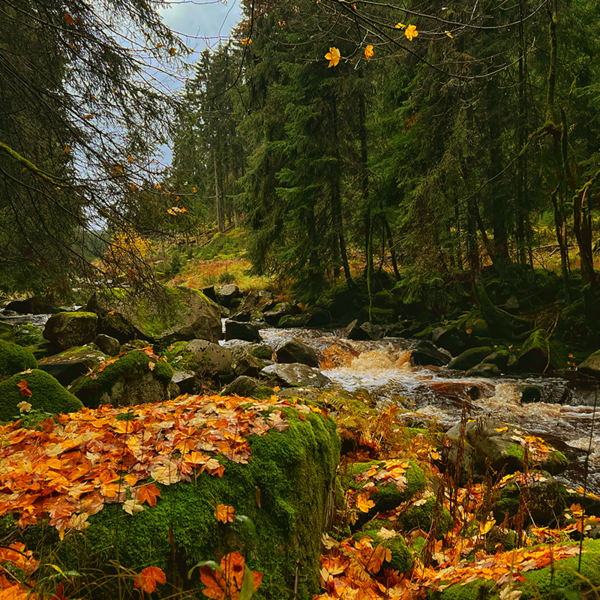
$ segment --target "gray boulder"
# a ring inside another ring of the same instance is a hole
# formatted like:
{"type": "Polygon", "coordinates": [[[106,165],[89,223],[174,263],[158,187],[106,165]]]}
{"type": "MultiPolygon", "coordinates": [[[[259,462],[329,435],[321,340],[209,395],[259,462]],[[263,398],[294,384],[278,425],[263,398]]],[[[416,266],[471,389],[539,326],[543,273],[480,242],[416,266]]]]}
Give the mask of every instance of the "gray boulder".
{"type": "Polygon", "coordinates": [[[344,336],[352,340],[359,341],[380,340],[383,336],[383,330],[381,326],[373,324],[367,321],[359,325],[359,321],[354,319],[344,330],[344,336]]]}
{"type": "Polygon", "coordinates": [[[200,339],[216,342],[222,337],[221,317],[218,305],[197,290],[180,287],[164,287],[159,292],[144,294],[137,294],[122,289],[97,291],[89,301],[86,309],[97,314],[100,320],[100,328],[101,332],[116,338],[122,343],[138,338],[154,341],[165,339],[170,341],[200,339]]]}
{"type": "Polygon", "coordinates": [[[237,286],[233,284],[229,284],[216,288],[215,292],[216,294],[216,302],[228,308],[232,306],[234,300],[242,297],[242,294],[237,286]]]}
{"type": "Polygon", "coordinates": [[[233,374],[232,358],[232,354],[230,350],[219,345],[210,342],[206,340],[196,339],[188,343],[185,348],[185,351],[192,354],[196,365],[196,375],[201,378],[214,377],[221,379],[231,378],[233,374]]]}
{"type": "Polygon", "coordinates": [[[495,378],[501,376],[501,371],[495,364],[483,362],[468,370],[466,374],[469,378],[470,377],[495,378]]]}
{"type": "Polygon", "coordinates": [[[48,373],[58,380],[62,385],[66,386],[74,382],[77,378],[105,362],[110,357],[101,351],[91,346],[88,345],[84,346],[71,348],[57,355],[45,358],[39,361],[38,368],[48,373]]]}
{"type": "Polygon", "coordinates": [[[193,392],[196,382],[194,373],[187,371],[175,371],[173,375],[172,382],[178,386],[180,393],[184,394],[193,392]]]}
{"type": "Polygon", "coordinates": [[[263,361],[257,358],[251,353],[251,349],[247,346],[237,346],[231,350],[232,358],[232,366],[237,376],[242,376],[257,377],[262,369],[266,365],[263,361]]]}
{"type": "Polygon", "coordinates": [[[600,378],[600,350],[591,355],[579,366],[578,371],[586,375],[595,377],[600,378]]]}
{"type": "Polygon", "coordinates": [[[307,365],[311,367],[319,367],[319,360],[315,350],[314,350],[296,338],[292,338],[276,351],[277,362],[282,363],[299,363],[307,365]]]}
{"type": "Polygon", "coordinates": [[[96,331],[98,323],[98,316],[92,312],[63,312],[52,316],[47,322],[43,334],[45,339],[49,341],[52,345],[62,350],[86,344],[92,342],[96,336],[96,331]]]}
{"type": "Polygon", "coordinates": [[[306,365],[297,363],[291,363],[289,364],[274,364],[262,369],[262,373],[270,376],[274,376],[289,386],[321,388],[331,384],[331,380],[317,370],[306,365]]]}
{"type": "Polygon", "coordinates": [[[105,334],[98,334],[94,340],[94,343],[101,351],[110,356],[115,356],[119,354],[121,345],[117,339],[109,336],[105,334]]]}
{"type": "Polygon", "coordinates": [[[280,302],[271,309],[263,313],[264,318],[267,323],[272,326],[277,326],[281,318],[286,315],[290,314],[290,309],[288,303],[280,302]]]}
{"type": "Polygon", "coordinates": [[[442,352],[432,343],[422,339],[411,353],[410,362],[411,366],[442,366],[448,364],[451,358],[447,353],[442,352]]]}

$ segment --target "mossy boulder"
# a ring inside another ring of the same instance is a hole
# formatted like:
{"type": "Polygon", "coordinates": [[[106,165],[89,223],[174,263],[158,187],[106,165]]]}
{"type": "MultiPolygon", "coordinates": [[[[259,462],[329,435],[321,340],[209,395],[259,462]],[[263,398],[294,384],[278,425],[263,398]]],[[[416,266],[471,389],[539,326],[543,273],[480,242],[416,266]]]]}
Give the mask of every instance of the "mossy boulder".
{"type": "Polygon", "coordinates": [[[25,401],[31,404],[33,409],[39,409],[49,413],[59,413],[76,412],[84,406],[73,394],[68,391],[52,376],[38,369],[33,369],[31,373],[22,374],[18,373],[0,383],[0,422],[7,422],[20,414],[18,404],[25,401]],[[32,396],[23,396],[18,385],[21,380],[25,380],[32,396]]]}
{"type": "MultiPolygon", "coordinates": [[[[391,556],[390,561],[383,561],[383,568],[397,571],[400,573],[407,573],[412,567],[414,562],[414,558],[403,537],[399,532],[394,537],[386,538],[381,535],[378,529],[365,529],[365,530],[358,533],[353,536],[354,540],[359,541],[366,537],[371,538],[373,548],[381,546],[390,550],[391,556]]],[[[367,526],[372,524],[368,522],[367,526]]]]}
{"type": "Polygon", "coordinates": [[[551,339],[547,332],[543,329],[538,329],[532,333],[529,337],[523,344],[519,354],[516,369],[521,372],[544,372],[547,370],[557,370],[567,368],[568,358],[568,352],[563,343],[556,339],[551,339]]]}
{"type": "Polygon", "coordinates": [[[286,315],[290,314],[290,307],[288,303],[284,302],[280,302],[268,310],[264,311],[263,316],[265,320],[268,324],[273,326],[277,326],[281,318],[286,315]]]}
{"type": "MultiPolygon", "coordinates": [[[[398,484],[394,479],[390,478],[376,483],[376,491],[370,494],[370,499],[376,504],[368,514],[374,514],[395,508],[401,504],[413,498],[415,494],[425,489],[427,481],[423,470],[412,461],[407,461],[409,466],[404,474],[406,480],[398,484]]],[[[346,472],[342,472],[341,479],[342,487],[346,490],[361,491],[367,481],[362,481],[360,476],[369,471],[376,466],[378,475],[385,469],[385,461],[372,461],[363,463],[359,462],[349,465],[346,472]]]]}
{"type": "MultiPolygon", "coordinates": [[[[490,467],[494,473],[508,474],[525,470],[525,438],[529,434],[520,428],[492,418],[481,418],[466,424],[463,454],[463,474],[466,479],[470,470],[476,476],[483,476],[490,467]]],[[[529,466],[535,461],[544,469],[556,475],[567,468],[568,462],[565,456],[560,452],[546,445],[546,451],[540,454],[541,458],[537,460],[533,455],[529,457],[529,466]]],[[[446,438],[450,445],[448,460],[451,464],[456,464],[460,443],[461,425],[460,422],[447,432],[446,438]]]]}
{"type": "Polygon", "coordinates": [[[37,366],[37,362],[33,354],[27,349],[13,343],[0,340],[0,381],[4,378],[28,369],[35,369],[37,366]]]}
{"type": "Polygon", "coordinates": [[[71,348],[56,355],[45,358],[39,361],[39,368],[45,371],[54,377],[63,385],[68,385],[87,372],[105,362],[110,357],[91,345],[82,346],[71,348]]]}
{"type": "Polygon", "coordinates": [[[483,362],[468,370],[466,374],[469,377],[494,378],[501,377],[502,371],[494,364],[483,362]]]}
{"type": "MultiPolygon", "coordinates": [[[[436,507],[436,496],[429,496],[431,497],[416,502],[399,515],[399,519],[405,532],[409,532],[416,529],[421,529],[422,531],[429,532],[434,518],[436,507]]],[[[446,507],[442,505],[439,510],[440,515],[436,530],[438,538],[444,535],[452,528],[452,519],[450,513],[446,507]]]]}
{"type": "Polygon", "coordinates": [[[482,362],[485,358],[493,353],[493,348],[486,346],[484,347],[477,347],[468,349],[455,358],[451,360],[448,366],[450,369],[463,370],[467,371],[482,362]]]}
{"type": "Polygon", "coordinates": [[[8,323],[0,322],[0,340],[6,342],[11,342],[11,343],[15,341],[14,334],[14,330],[13,325],[8,323]]]}
{"type": "Polygon", "coordinates": [[[87,407],[95,408],[103,404],[110,404],[114,406],[129,406],[145,403],[159,402],[168,399],[169,395],[168,388],[173,375],[173,370],[170,365],[165,362],[149,356],[145,352],[137,350],[129,352],[104,368],[100,367],[95,368],[91,374],[82,376],[73,383],[71,390],[87,407]]]}
{"type": "Polygon", "coordinates": [[[184,352],[190,352],[194,355],[193,362],[197,376],[204,379],[211,378],[215,378],[226,382],[232,380],[234,375],[233,368],[233,360],[231,351],[227,348],[207,341],[198,339],[190,341],[185,347],[184,352]]]}
{"type": "Polygon", "coordinates": [[[600,378],[600,349],[598,351],[590,355],[578,368],[579,371],[586,375],[595,377],[600,378]]]}
{"type": "Polygon", "coordinates": [[[277,327],[282,328],[300,328],[307,327],[311,319],[311,315],[308,313],[303,313],[296,315],[285,315],[278,320],[277,327]]]}
{"type": "Polygon", "coordinates": [[[96,292],[88,303],[86,309],[97,314],[100,319],[101,332],[116,338],[122,343],[137,337],[151,341],[164,340],[173,341],[182,340],[205,339],[216,343],[222,336],[221,316],[218,305],[197,290],[180,287],[164,287],[151,293],[141,294],[122,289],[110,290],[96,292]]]}
{"type": "Polygon", "coordinates": [[[98,316],[92,312],[63,312],[53,315],[47,322],[43,334],[45,339],[49,341],[52,345],[63,350],[84,345],[93,341],[96,336],[96,332],[98,324],[98,316]]]}
{"type": "Polygon", "coordinates": [[[251,348],[247,346],[243,346],[239,345],[231,349],[232,363],[232,367],[237,376],[242,376],[257,377],[264,366],[265,368],[265,363],[251,354],[251,348]]]}
{"type": "MultiPolygon", "coordinates": [[[[225,467],[223,478],[205,472],[192,474],[190,483],[180,482],[170,486],[157,484],[161,494],[157,504],[131,516],[125,513],[122,504],[105,504],[103,511],[89,517],[89,527],[83,532],[69,532],[61,543],[55,529],[48,527],[47,520],[21,531],[13,524],[11,532],[33,548],[39,547],[39,540],[44,538],[43,551],[54,554],[44,554],[43,561],[59,564],[64,571],[75,570],[81,573],[94,573],[95,582],[99,580],[98,570],[107,573],[104,586],[94,588],[94,598],[105,600],[119,597],[119,578],[110,575],[110,562],[118,555],[119,565],[137,572],[150,565],[164,569],[169,582],[180,581],[189,597],[202,597],[197,568],[191,581],[187,578],[188,571],[200,561],[219,560],[227,553],[235,551],[243,554],[251,569],[264,573],[262,584],[254,598],[270,600],[293,597],[298,559],[301,565],[302,583],[298,590],[298,600],[309,600],[320,591],[319,575],[322,534],[325,530],[330,509],[330,499],[340,454],[340,442],[334,421],[319,414],[311,413],[302,421],[296,410],[283,408],[283,412],[290,426],[286,431],[249,436],[251,455],[248,464],[239,464],[217,454],[217,458],[225,467]],[[225,525],[215,519],[216,504],[234,506],[237,515],[247,515],[254,524],[255,534],[241,521],[225,525]]],[[[165,587],[165,595],[173,593],[165,587]]],[[[160,586],[156,596],[162,593],[160,586]]]]}

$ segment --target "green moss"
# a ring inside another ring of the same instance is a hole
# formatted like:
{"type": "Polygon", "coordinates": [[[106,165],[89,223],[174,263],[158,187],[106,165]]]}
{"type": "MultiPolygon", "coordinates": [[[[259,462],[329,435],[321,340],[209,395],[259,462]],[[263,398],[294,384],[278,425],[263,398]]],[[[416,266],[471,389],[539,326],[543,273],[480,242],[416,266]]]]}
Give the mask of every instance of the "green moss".
{"type": "Polygon", "coordinates": [[[172,379],[173,370],[169,364],[162,361],[153,361],[144,351],[131,351],[112,364],[108,365],[99,374],[97,367],[92,374],[83,376],[73,383],[70,391],[83,401],[86,406],[94,408],[98,406],[104,393],[109,394],[118,380],[131,381],[146,375],[149,371],[148,363],[154,362],[153,376],[167,384],[172,379]]]}
{"type": "Polygon", "coordinates": [[[14,332],[12,326],[5,323],[0,323],[0,340],[7,342],[14,342],[14,332]]]}
{"type": "MultiPolygon", "coordinates": [[[[408,572],[412,567],[414,560],[413,555],[407,546],[403,537],[400,533],[394,537],[389,539],[384,539],[378,534],[378,529],[370,529],[356,533],[353,538],[357,541],[367,536],[371,538],[373,547],[380,545],[391,550],[391,559],[384,562],[384,568],[389,568],[404,573],[408,572]]],[[[368,525],[375,523],[371,522],[368,525]]]]}
{"type": "Polygon", "coordinates": [[[256,399],[269,399],[274,393],[273,389],[267,386],[258,386],[252,393],[252,397],[256,399]]]}
{"type": "MultiPolygon", "coordinates": [[[[202,560],[218,560],[228,552],[239,551],[247,558],[250,568],[264,572],[262,585],[255,597],[275,600],[292,597],[297,559],[301,561],[303,582],[298,595],[300,600],[310,600],[319,589],[320,536],[339,457],[340,443],[333,420],[311,413],[303,422],[294,409],[283,409],[291,428],[281,433],[272,430],[265,436],[250,436],[251,458],[247,465],[237,464],[219,456],[218,460],[226,466],[223,478],[202,473],[191,482],[159,487],[162,497],[155,506],[133,516],[127,515],[119,504],[106,504],[103,510],[89,519],[90,525],[86,532],[68,534],[61,544],[55,531],[39,524],[22,532],[30,548],[39,548],[39,539],[44,539],[43,550],[53,550],[58,556],[41,556],[42,563],[50,562],[86,573],[95,568],[106,570],[109,561],[116,560],[123,566],[138,571],[149,564],[166,570],[168,581],[175,581],[181,573],[185,579],[189,569],[202,560]],[[248,515],[255,525],[256,537],[241,523],[222,525],[214,517],[215,506],[220,503],[234,506],[238,515],[248,515]],[[257,487],[260,491],[260,507],[257,501],[257,487]]],[[[105,590],[94,590],[94,598],[116,598],[117,579],[109,579],[105,590]]],[[[187,585],[198,586],[197,569],[193,582],[187,585]]]]}
{"type": "Polygon", "coordinates": [[[43,410],[50,413],[57,413],[76,412],[82,408],[81,402],[61,385],[55,378],[41,370],[35,369],[30,373],[14,375],[0,384],[0,422],[6,422],[11,420],[19,414],[18,404],[25,400],[31,404],[33,409],[43,410]],[[33,394],[29,397],[23,397],[17,384],[23,379],[27,382],[27,387],[33,394]]]}
{"type": "Polygon", "coordinates": [[[37,362],[33,354],[28,350],[18,345],[0,340],[0,379],[4,378],[28,369],[33,369],[37,368],[37,362]]]}
{"type": "Polygon", "coordinates": [[[523,464],[525,457],[525,453],[523,447],[518,443],[509,445],[506,449],[506,452],[508,455],[517,459],[523,464]]]}
{"type": "MultiPolygon", "coordinates": [[[[420,529],[424,531],[429,531],[432,523],[436,504],[436,497],[430,497],[420,506],[412,506],[398,517],[405,531],[408,532],[414,529],[420,529]]],[[[446,507],[442,506],[439,520],[437,524],[437,535],[441,536],[447,533],[451,529],[452,523],[452,519],[450,513],[446,507]]]]}
{"type": "Polygon", "coordinates": [[[543,469],[549,472],[554,475],[563,472],[569,466],[569,461],[563,453],[559,451],[554,451],[549,457],[543,464],[543,469]]]}

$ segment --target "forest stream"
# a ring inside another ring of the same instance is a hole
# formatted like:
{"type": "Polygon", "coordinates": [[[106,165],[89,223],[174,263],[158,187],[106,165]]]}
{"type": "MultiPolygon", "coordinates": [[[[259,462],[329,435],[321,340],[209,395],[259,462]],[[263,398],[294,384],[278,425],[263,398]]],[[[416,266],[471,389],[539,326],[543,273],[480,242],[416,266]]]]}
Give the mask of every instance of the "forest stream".
{"type": "MultiPolygon", "coordinates": [[[[594,399],[596,390],[574,387],[566,379],[536,376],[516,377],[512,376],[492,379],[466,377],[464,373],[443,367],[413,367],[410,363],[410,352],[416,341],[400,338],[385,338],[379,341],[353,341],[341,338],[341,332],[329,332],[310,329],[284,329],[266,328],[261,330],[262,338],[276,350],[293,336],[316,350],[321,360],[320,371],[333,381],[333,385],[347,391],[366,390],[382,407],[391,402],[399,404],[405,411],[402,418],[407,424],[419,426],[435,422],[445,431],[459,421],[465,404],[471,419],[488,415],[522,427],[532,434],[542,438],[566,454],[570,462],[569,469],[557,479],[574,487],[584,484],[584,468],[594,416],[594,399]],[[540,389],[542,401],[522,404],[520,386],[536,386],[540,389]]],[[[600,494],[600,427],[596,423],[589,460],[588,490],[600,494]]]]}

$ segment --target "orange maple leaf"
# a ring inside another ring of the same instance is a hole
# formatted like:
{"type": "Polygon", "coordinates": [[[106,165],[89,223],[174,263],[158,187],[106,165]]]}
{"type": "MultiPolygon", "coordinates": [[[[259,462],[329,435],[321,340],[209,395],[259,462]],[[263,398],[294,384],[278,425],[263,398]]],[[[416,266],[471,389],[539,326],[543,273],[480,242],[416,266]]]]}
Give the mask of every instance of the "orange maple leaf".
{"type": "Polygon", "coordinates": [[[372,500],[369,500],[369,495],[366,493],[362,493],[357,496],[356,503],[357,508],[362,512],[366,513],[376,505],[372,500]]]}
{"type": "MultiPolygon", "coordinates": [[[[201,593],[214,600],[225,600],[225,598],[231,598],[231,600],[238,600],[246,570],[245,561],[243,557],[239,553],[235,552],[224,556],[221,560],[220,565],[222,572],[214,571],[208,566],[204,566],[200,568],[201,581],[206,587],[201,593]]],[[[252,571],[254,587],[255,592],[260,587],[262,580],[262,572],[252,571]]]]}
{"type": "Polygon", "coordinates": [[[218,504],[216,508],[215,514],[216,520],[225,523],[230,522],[234,522],[235,518],[235,507],[222,504],[218,504]]]}
{"type": "Polygon", "coordinates": [[[136,575],[135,582],[135,587],[141,588],[144,591],[149,594],[153,593],[156,589],[157,583],[166,584],[166,575],[159,567],[148,567],[143,569],[140,573],[136,575]]]}
{"type": "Polygon", "coordinates": [[[19,388],[22,396],[28,397],[32,396],[32,392],[28,389],[28,382],[24,379],[22,379],[17,385],[19,388]]]}
{"type": "Polygon", "coordinates": [[[146,502],[152,507],[156,505],[157,501],[157,498],[161,498],[160,492],[154,483],[149,485],[141,486],[137,492],[137,500],[140,505],[146,502]]]}

